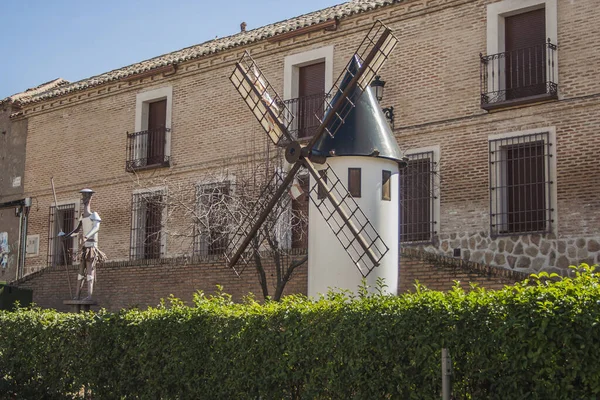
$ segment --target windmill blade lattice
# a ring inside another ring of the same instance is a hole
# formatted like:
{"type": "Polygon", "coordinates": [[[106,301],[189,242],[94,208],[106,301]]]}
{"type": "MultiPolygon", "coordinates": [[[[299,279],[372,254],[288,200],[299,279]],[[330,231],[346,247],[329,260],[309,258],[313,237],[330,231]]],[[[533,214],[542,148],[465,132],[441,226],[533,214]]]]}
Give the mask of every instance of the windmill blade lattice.
{"type": "Polygon", "coordinates": [[[389,250],[379,234],[330,166],[326,164],[326,168],[317,171],[309,164],[308,169],[316,180],[310,187],[310,199],[319,211],[332,231],[357,267],[362,276],[366,277],[374,268],[378,266],[381,260],[389,250]]]}
{"type": "Polygon", "coordinates": [[[254,262],[255,252],[260,251],[268,233],[261,229],[267,219],[271,222],[275,223],[280,220],[281,216],[291,207],[291,197],[287,195],[292,183],[292,179],[298,169],[296,169],[284,178],[280,172],[275,172],[270,179],[252,205],[241,205],[251,208],[242,210],[243,219],[236,232],[235,237],[231,238],[225,251],[225,257],[229,266],[233,268],[239,276],[242,273],[246,266],[254,262]],[[243,268],[239,271],[234,269],[236,264],[241,264],[243,268]]]}
{"type": "Polygon", "coordinates": [[[294,116],[284,103],[263,74],[254,60],[246,51],[241,59],[236,64],[234,70],[230,77],[231,81],[242,97],[262,127],[276,146],[284,147],[293,140],[289,133],[289,128],[294,116]]]}
{"type": "Polygon", "coordinates": [[[378,20],[369,31],[348,63],[324,99],[322,109],[328,110],[324,117],[315,114],[321,125],[315,134],[315,138],[309,143],[310,148],[324,131],[333,137],[344,123],[346,118],[354,107],[358,99],[369,86],[399,41],[393,34],[391,30],[378,20]],[[352,68],[353,60],[357,60],[362,65],[357,71],[352,68]],[[356,84],[362,90],[355,91],[356,84]]]}

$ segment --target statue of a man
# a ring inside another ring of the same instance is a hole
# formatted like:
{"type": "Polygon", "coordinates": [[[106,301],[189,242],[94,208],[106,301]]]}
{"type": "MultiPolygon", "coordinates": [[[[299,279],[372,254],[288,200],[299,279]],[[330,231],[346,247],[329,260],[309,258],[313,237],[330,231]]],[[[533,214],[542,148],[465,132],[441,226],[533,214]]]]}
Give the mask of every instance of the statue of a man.
{"type": "Polygon", "coordinates": [[[77,279],[76,291],[74,299],[79,300],[81,291],[86,281],[88,294],[86,300],[90,300],[93,293],[94,282],[96,277],[96,266],[98,262],[102,262],[106,260],[106,255],[98,249],[98,233],[100,226],[101,218],[97,212],[92,212],[90,206],[92,196],[94,191],[90,189],[83,189],[79,192],[82,194],[82,200],[84,207],[77,226],[73,231],[65,234],[61,231],[58,235],[67,238],[78,232],[83,232],[83,244],[80,250],[81,257],[77,279]]]}

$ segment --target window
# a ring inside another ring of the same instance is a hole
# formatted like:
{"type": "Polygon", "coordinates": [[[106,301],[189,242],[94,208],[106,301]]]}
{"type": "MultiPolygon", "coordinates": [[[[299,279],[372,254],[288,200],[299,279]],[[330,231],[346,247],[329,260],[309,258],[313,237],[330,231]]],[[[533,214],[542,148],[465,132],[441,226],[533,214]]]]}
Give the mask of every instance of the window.
{"type": "Polygon", "coordinates": [[[543,233],[552,231],[553,211],[552,178],[553,174],[552,161],[552,143],[549,132],[537,132],[518,136],[496,138],[489,140],[490,184],[490,197],[491,201],[490,228],[492,235],[507,235],[519,233],[543,233]]]}
{"type": "Polygon", "coordinates": [[[231,187],[230,182],[221,182],[217,183],[205,184],[197,186],[197,216],[198,220],[195,238],[195,253],[201,257],[222,255],[226,251],[229,238],[229,216],[228,207],[231,197],[231,187]]]}
{"type": "Polygon", "coordinates": [[[295,117],[289,130],[299,138],[305,138],[313,136],[319,125],[318,118],[322,118],[325,110],[323,102],[325,94],[333,84],[333,45],[285,57],[284,64],[284,102],[295,117]]]}
{"type": "Polygon", "coordinates": [[[382,200],[390,201],[391,199],[391,171],[383,170],[382,173],[382,200]]]}
{"type": "Polygon", "coordinates": [[[71,201],[73,202],[61,203],[57,205],[52,205],[49,210],[48,259],[48,266],[65,265],[72,265],[77,253],[78,239],[76,234],[69,238],[62,238],[58,236],[59,232],[69,233],[75,228],[78,220],[79,201],[71,201]]]}
{"type": "Polygon", "coordinates": [[[481,56],[481,83],[482,89],[481,98],[482,108],[489,110],[503,106],[521,104],[553,98],[557,98],[558,80],[557,45],[557,21],[556,0],[505,0],[487,5],[487,56],[481,56]]]}
{"type": "Polygon", "coordinates": [[[292,248],[305,249],[308,247],[308,222],[310,194],[309,193],[309,179],[308,175],[300,175],[298,178],[298,183],[303,193],[292,201],[292,213],[291,217],[292,239],[292,248]]]}
{"type": "Polygon", "coordinates": [[[361,168],[348,168],[348,190],[351,196],[355,198],[361,197],[361,168]]]}
{"type": "Polygon", "coordinates": [[[166,166],[170,166],[170,145],[172,98],[172,87],[166,87],[138,94],[136,100],[136,111],[135,132],[127,134],[127,157],[126,168],[128,172],[143,168],[166,166]]]}
{"type": "Polygon", "coordinates": [[[439,198],[437,194],[437,158],[434,151],[430,150],[408,154],[407,167],[400,170],[399,194],[400,208],[400,242],[405,243],[416,243],[433,241],[433,235],[437,233],[436,226],[436,215],[439,215],[439,198]]]}
{"type": "Polygon", "coordinates": [[[164,218],[164,194],[163,190],[152,190],[133,194],[132,203],[132,225],[130,258],[135,259],[157,259],[163,257],[166,253],[165,249],[166,245],[166,237],[163,232],[164,218]]]}

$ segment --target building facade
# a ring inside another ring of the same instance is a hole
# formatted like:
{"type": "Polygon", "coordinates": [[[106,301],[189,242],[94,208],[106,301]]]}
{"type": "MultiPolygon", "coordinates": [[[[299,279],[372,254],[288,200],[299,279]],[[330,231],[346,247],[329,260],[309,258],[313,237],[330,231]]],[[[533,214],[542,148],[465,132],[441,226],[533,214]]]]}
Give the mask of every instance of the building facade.
{"type": "MultiPolygon", "coordinates": [[[[210,188],[217,199],[229,190],[221,183],[236,179],[233,167],[256,155],[269,160],[276,153],[229,80],[235,62],[247,51],[258,63],[269,80],[298,118],[293,127],[299,138],[310,137],[322,99],[374,21],[380,20],[393,29],[400,42],[379,75],[386,83],[382,105],[393,114],[393,134],[410,161],[400,176],[399,191],[392,198],[400,208],[400,245],[522,272],[565,271],[570,264],[600,262],[600,174],[595,150],[600,143],[600,85],[594,76],[600,57],[596,0],[412,0],[394,1],[351,2],[195,46],[40,93],[22,102],[21,109],[10,118],[12,124],[26,124],[27,140],[23,196],[33,198],[27,234],[39,237],[39,251],[27,258],[26,273],[69,262],[77,244],[58,242],[55,235],[72,227],[79,213],[78,189],[91,186],[96,192],[92,207],[103,217],[99,245],[112,261],[176,257],[199,248],[218,256],[222,247],[207,239],[214,231],[194,231],[193,236],[174,234],[177,218],[165,222],[170,210],[155,205],[178,187],[210,188]],[[51,190],[51,176],[56,184],[56,203],[51,190]]],[[[299,247],[307,242],[296,237],[299,247]]]]}
{"type": "MultiPolygon", "coordinates": [[[[27,218],[31,203],[31,199],[24,197],[24,184],[27,125],[27,119],[12,119],[11,116],[16,115],[21,109],[21,102],[25,101],[38,94],[65,84],[69,82],[59,78],[0,100],[0,243],[0,281],[8,282],[22,276],[26,255],[24,242],[27,236],[27,218]]],[[[29,247],[30,254],[37,254],[37,243],[32,236],[33,241],[29,247]]]]}

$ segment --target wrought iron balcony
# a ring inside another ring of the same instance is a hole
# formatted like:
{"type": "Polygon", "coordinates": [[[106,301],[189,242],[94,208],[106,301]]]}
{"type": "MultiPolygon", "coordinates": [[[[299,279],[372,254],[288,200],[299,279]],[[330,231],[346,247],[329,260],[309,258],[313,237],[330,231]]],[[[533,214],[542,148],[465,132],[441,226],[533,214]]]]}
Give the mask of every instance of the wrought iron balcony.
{"type": "Polygon", "coordinates": [[[156,129],[143,131],[132,133],[127,133],[127,151],[126,170],[130,172],[141,169],[168,166],[170,165],[170,157],[166,152],[167,137],[170,131],[169,128],[162,127],[156,129]]]}
{"type": "Polygon", "coordinates": [[[485,56],[480,53],[480,71],[481,107],[487,110],[518,105],[557,98],[557,88],[555,72],[557,46],[548,39],[547,43],[534,46],[485,56]]]}
{"type": "Polygon", "coordinates": [[[318,119],[323,117],[325,106],[324,104],[325,92],[316,94],[287,100],[283,102],[295,117],[290,128],[290,133],[296,138],[301,139],[313,136],[320,124],[318,119]]]}

